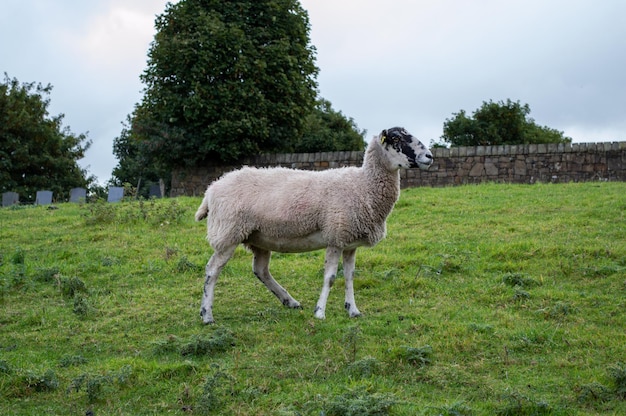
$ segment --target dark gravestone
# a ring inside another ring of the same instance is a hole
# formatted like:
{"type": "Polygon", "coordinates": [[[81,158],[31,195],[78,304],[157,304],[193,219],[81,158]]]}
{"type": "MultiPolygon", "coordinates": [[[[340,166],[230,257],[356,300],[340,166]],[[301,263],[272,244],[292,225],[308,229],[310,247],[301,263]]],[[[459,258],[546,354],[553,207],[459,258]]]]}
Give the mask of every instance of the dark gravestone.
{"type": "Polygon", "coordinates": [[[44,190],[42,191],[37,191],[36,196],[35,205],[50,205],[52,202],[53,192],[51,191],[44,190]]]}
{"type": "Polygon", "coordinates": [[[70,198],[69,202],[73,203],[86,202],[86,189],[82,188],[74,188],[70,190],[70,198]]]}
{"type": "Polygon", "coordinates": [[[149,198],[153,198],[151,197],[158,198],[162,198],[160,186],[158,184],[156,185],[151,185],[149,189],[149,198]]]}
{"type": "Polygon", "coordinates": [[[5,207],[11,206],[17,204],[19,204],[19,195],[15,192],[6,192],[2,194],[2,206],[5,207]]]}
{"type": "Polygon", "coordinates": [[[122,187],[109,187],[107,202],[118,202],[123,198],[124,194],[124,188],[122,187]]]}

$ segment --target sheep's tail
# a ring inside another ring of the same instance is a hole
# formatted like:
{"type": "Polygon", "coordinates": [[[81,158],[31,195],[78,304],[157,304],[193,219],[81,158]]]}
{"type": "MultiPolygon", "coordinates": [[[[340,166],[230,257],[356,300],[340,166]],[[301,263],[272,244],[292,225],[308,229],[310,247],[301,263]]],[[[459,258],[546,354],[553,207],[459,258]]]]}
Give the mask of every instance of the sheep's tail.
{"type": "Polygon", "coordinates": [[[207,217],[209,209],[208,208],[208,195],[205,194],[205,196],[195,215],[195,219],[196,221],[200,221],[205,218],[207,217]]]}

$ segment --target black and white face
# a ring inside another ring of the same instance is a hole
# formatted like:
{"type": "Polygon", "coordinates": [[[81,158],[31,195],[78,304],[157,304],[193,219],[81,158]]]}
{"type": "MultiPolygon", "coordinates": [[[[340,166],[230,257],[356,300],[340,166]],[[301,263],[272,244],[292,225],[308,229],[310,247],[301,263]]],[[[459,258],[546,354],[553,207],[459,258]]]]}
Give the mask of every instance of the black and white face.
{"type": "Polygon", "coordinates": [[[395,127],[383,131],[380,136],[380,140],[383,147],[387,152],[388,157],[391,163],[390,165],[397,168],[413,168],[418,167],[424,170],[428,169],[433,164],[433,157],[431,152],[416,138],[409,133],[405,128],[395,127]]]}

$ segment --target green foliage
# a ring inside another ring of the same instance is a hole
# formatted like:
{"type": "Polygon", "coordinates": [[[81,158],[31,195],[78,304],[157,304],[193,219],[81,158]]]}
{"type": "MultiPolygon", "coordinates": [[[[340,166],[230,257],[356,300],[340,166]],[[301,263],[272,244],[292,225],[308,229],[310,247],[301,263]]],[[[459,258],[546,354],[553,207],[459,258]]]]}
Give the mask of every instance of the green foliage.
{"type": "Polygon", "coordinates": [[[421,347],[414,347],[404,346],[394,351],[393,356],[398,360],[412,365],[416,367],[423,367],[427,365],[431,364],[432,356],[432,348],[429,344],[421,347]]]}
{"type": "Polygon", "coordinates": [[[528,117],[531,108],[526,104],[522,105],[519,101],[513,102],[508,98],[506,103],[502,101],[495,103],[491,100],[483,103],[481,107],[475,111],[470,118],[463,109],[454,114],[452,119],[445,119],[442,138],[445,143],[457,146],[496,145],[509,144],[556,143],[571,143],[571,138],[565,137],[562,132],[548,127],[537,125],[533,119],[528,117]]]}
{"type": "Polygon", "coordinates": [[[609,374],[612,380],[614,387],[615,394],[622,399],[626,401],[626,364],[622,363],[618,363],[613,366],[609,368],[609,374]]]}
{"type": "Polygon", "coordinates": [[[235,345],[235,341],[234,334],[229,329],[223,328],[218,328],[210,335],[193,334],[188,340],[183,340],[173,335],[168,336],[166,340],[154,342],[154,352],[158,354],[164,353],[175,352],[183,356],[199,356],[227,351],[235,345]]]}
{"type": "Polygon", "coordinates": [[[61,358],[59,362],[59,366],[63,368],[71,367],[75,366],[79,366],[87,363],[88,361],[84,356],[80,355],[66,355],[61,358]]]}
{"type": "Polygon", "coordinates": [[[42,374],[31,371],[26,372],[23,377],[23,381],[26,387],[35,391],[36,392],[44,392],[56,390],[59,386],[59,381],[56,374],[53,370],[49,369],[42,374]]]}
{"type": "Polygon", "coordinates": [[[497,410],[494,414],[501,416],[532,416],[553,415],[555,412],[548,403],[540,400],[538,401],[517,392],[505,394],[504,400],[507,402],[503,407],[497,410]]]}
{"type": "Polygon", "coordinates": [[[536,286],[540,284],[540,283],[523,273],[516,272],[514,273],[506,273],[502,278],[503,283],[509,286],[515,287],[528,288],[536,286]]]}
{"type": "Polygon", "coordinates": [[[20,84],[17,79],[10,79],[6,73],[4,82],[0,83],[0,193],[11,191],[17,192],[20,196],[20,202],[34,202],[38,190],[51,190],[57,198],[69,197],[69,189],[76,187],[87,187],[93,180],[76,162],[84,156],[91,143],[84,134],[77,135],[70,132],[69,128],[62,128],[63,114],[51,118],[48,113],[49,97],[53,86],[30,83],[20,84]]]}
{"type": "Polygon", "coordinates": [[[365,138],[366,130],[360,131],[352,118],[348,118],[339,111],[335,111],[329,101],[324,99],[320,99],[311,114],[306,118],[303,132],[300,139],[298,139],[290,150],[294,152],[306,153],[319,152],[342,151],[363,151],[366,145],[365,138]]]}
{"type": "Polygon", "coordinates": [[[358,390],[349,391],[343,394],[333,397],[325,404],[323,414],[329,416],[382,416],[390,414],[391,409],[398,402],[393,396],[388,394],[374,393],[370,392],[365,389],[356,389],[358,390]]]}
{"type": "Polygon", "coordinates": [[[124,387],[131,379],[133,375],[133,369],[129,366],[125,366],[116,371],[103,374],[97,374],[83,373],[71,381],[68,391],[77,393],[84,391],[86,395],[87,402],[91,404],[104,400],[104,396],[108,393],[113,391],[115,387],[124,387]]]}
{"type": "Polygon", "coordinates": [[[194,409],[198,414],[207,415],[216,410],[218,410],[222,407],[224,398],[222,398],[224,390],[223,381],[227,381],[231,378],[227,374],[218,367],[220,366],[215,366],[214,372],[206,378],[200,397],[197,400],[197,404],[194,409]]]}
{"type": "Polygon", "coordinates": [[[150,162],[146,154],[141,151],[140,143],[134,138],[132,128],[133,119],[129,116],[124,124],[120,135],[114,139],[113,146],[113,154],[118,158],[118,163],[112,171],[111,185],[116,186],[122,186],[126,183],[134,184],[137,187],[136,192],[138,196],[148,198],[151,185],[160,185],[160,180],[163,180],[165,184],[165,191],[167,194],[171,181],[171,171],[150,162]]]}
{"type": "Polygon", "coordinates": [[[59,278],[59,287],[62,294],[65,298],[74,298],[77,294],[86,292],[87,290],[86,286],[83,280],[77,277],[69,277],[71,278],[64,277],[59,278]]]}
{"type": "Polygon", "coordinates": [[[187,211],[179,203],[176,199],[167,199],[157,203],[157,199],[152,199],[147,201],[143,199],[136,201],[128,201],[112,204],[105,201],[100,199],[92,203],[82,205],[82,215],[87,225],[107,225],[115,222],[128,224],[139,222],[144,222],[148,224],[159,226],[164,226],[180,223],[187,211]]]}
{"type": "Polygon", "coordinates": [[[157,17],[155,25],[157,33],[148,54],[148,66],[141,78],[146,86],[144,98],[132,115],[131,134],[144,158],[153,168],[162,169],[199,164],[211,160],[228,162],[263,151],[279,151],[290,148],[302,131],[305,117],[312,111],[316,95],[316,77],[318,70],[314,63],[314,49],[309,43],[309,23],[307,14],[296,0],[270,0],[235,2],[184,0],[167,6],[165,12],[157,17]]]}

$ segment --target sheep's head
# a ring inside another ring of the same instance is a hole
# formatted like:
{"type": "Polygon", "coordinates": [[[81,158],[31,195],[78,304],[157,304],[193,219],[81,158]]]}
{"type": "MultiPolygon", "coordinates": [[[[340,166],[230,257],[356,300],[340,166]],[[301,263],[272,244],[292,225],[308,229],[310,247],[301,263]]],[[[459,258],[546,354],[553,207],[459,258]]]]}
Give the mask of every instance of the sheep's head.
{"type": "Polygon", "coordinates": [[[418,167],[424,170],[428,169],[433,164],[433,157],[431,152],[416,138],[409,133],[406,129],[398,127],[383,130],[380,136],[380,142],[388,154],[389,159],[393,166],[399,168],[413,168],[418,167]]]}

